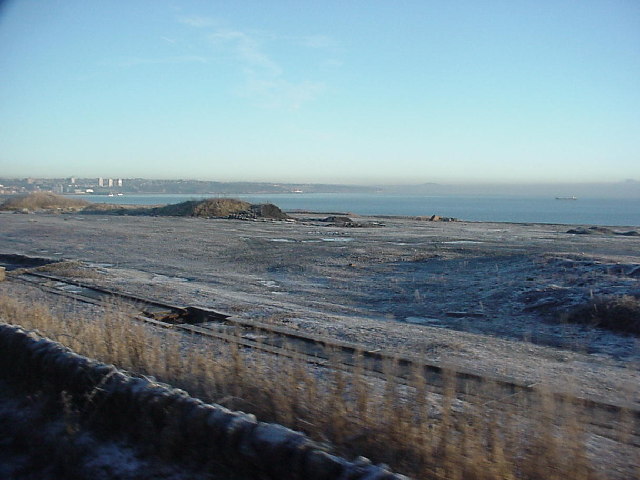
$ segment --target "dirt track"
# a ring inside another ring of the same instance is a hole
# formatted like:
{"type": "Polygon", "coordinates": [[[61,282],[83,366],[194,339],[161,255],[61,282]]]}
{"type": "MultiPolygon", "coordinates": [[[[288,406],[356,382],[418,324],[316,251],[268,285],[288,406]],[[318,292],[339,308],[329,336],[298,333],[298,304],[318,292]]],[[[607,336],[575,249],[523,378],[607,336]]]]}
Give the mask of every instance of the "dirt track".
{"type": "MultiPolygon", "coordinates": [[[[640,403],[640,350],[637,337],[609,332],[595,328],[558,323],[557,317],[598,294],[640,294],[640,238],[609,234],[571,235],[566,225],[539,225],[429,222],[395,218],[353,218],[361,222],[380,222],[383,226],[356,228],[331,226],[319,221],[323,215],[297,215],[297,222],[256,222],[178,218],[35,214],[17,215],[4,213],[0,215],[0,252],[83,261],[96,273],[84,280],[165,301],[203,306],[235,315],[285,324],[290,327],[317,332],[387,350],[402,350],[456,366],[516,377],[529,382],[548,381],[559,387],[640,403]]],[[[16,288],[7,284],[1,290],[16,288]]]]}

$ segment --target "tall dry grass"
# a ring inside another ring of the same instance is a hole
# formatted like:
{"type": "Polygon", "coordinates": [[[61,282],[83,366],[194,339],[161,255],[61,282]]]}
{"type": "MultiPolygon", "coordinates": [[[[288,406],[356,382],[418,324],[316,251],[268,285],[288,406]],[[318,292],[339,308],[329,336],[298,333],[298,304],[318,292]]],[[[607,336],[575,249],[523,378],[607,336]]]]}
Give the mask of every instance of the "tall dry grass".
{"type": "MultiPolygon", "coordinates": [[[[534,398],[487,403],[483,400],[458,401],[450,381],[443,395],[432,394],[421,375],[415,374],[411,382],[400,383],[394,373],[395,365],[386,365],[386,378],[374,379],[366,375],[359,361],[349,370],[313,367],[303,363],[246,350],[234,344],[220,344],[168,330],[159,331],[133,320],[126,308],[118,305],[106,306],[102,315],[91,319],[75,315],[55,315],[42,304],[30,305],[5,296],[0,298],[0,320],[38,331],[80,353],[140,374],[152,376],[206,400],[253,413],[261,420],[277,422],[305,432],[318,441],[332,444],[337,452],[347,456],[362,455],[415,478],[434,479],[487,480],[492,479],[581,480],[629,477],[640,473],[627,468],[626,473],[606,468],[607,454],[596,447],[586,429],[585,413],[576,405],[560,403],[542,389],[534,398]]],[[[638,462],[636,456],[627,466],[638,462]]]]}

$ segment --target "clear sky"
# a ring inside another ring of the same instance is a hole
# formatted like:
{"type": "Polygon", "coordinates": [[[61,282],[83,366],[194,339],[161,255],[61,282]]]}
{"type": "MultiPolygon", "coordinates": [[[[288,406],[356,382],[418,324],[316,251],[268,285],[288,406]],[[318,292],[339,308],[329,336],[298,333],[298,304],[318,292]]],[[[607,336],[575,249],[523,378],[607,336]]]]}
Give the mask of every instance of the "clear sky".
{"type": "Polygon", "coordinates": [[[0,176],[95,176],[346,183],[501,182],[562,182],[640,180],[640,0],[367,1],[59,0],[4,1],[0,10],[0,176]]]}

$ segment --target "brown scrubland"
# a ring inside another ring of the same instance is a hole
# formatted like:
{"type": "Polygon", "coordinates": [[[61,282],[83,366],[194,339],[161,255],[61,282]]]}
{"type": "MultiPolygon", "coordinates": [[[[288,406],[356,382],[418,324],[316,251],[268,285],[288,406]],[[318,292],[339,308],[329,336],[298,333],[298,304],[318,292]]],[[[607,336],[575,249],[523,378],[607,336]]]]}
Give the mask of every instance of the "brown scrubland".
{"type": "MultiPolygon", "coordinates": [[[[362,455],[415,478],[487,480],[492,479],[526,479],[530,480],[631,478],[638,474],[637,449],[631,448],[626,454],[637,455],[623,470],[602,467],[609,459],[588,431],[588,413],[578,405],[556,401],[542,385],[533,399],[510,398],[503,401],[458,400],[452,389],[445,389],[445,395],[434,395],[418,374],[407,384],[398,381],[392,364],[387,365],[386,378],[370,378],[358,365],[349,370],[313,367],[288,359],[247,351],[234,344],[219,344],[171,331],[158,331],[134,320],[124,306],[116,304],[106,305],[89,319],[80,307],[49,308],[45,302],[33,302],[33,298],[13,298],[5,295],[0,298],[0,317],[3,321],[36,330],[82,354],[139,374],[152,376],[202,399],[253,413],[261,420],[277,422],[294,429],[304,431],[316,440],[332,445],[336,452],[350,457],[362,455]]],[[[620,442],[631,432],[619,431],[620,442]]],[[[633,425],[621,417],[620,425],[633,425]]],[[[486,390],[493,386],[487,381],[486,390]]]]}

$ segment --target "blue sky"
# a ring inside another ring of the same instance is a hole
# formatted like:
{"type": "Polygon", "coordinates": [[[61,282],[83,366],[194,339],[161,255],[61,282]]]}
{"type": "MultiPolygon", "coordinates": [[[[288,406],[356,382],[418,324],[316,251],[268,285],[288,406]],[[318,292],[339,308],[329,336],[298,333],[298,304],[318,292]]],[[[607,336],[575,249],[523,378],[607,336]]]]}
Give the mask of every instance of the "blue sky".
{"type": "Polygon", "coordinates": [[[22,0],[4,2],[0,12],[0,176],[96,176],[347,183],[587,182],[640,179],[640,2],[635,0],[471,1],[168,1],[22,0]]]}

